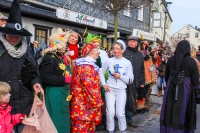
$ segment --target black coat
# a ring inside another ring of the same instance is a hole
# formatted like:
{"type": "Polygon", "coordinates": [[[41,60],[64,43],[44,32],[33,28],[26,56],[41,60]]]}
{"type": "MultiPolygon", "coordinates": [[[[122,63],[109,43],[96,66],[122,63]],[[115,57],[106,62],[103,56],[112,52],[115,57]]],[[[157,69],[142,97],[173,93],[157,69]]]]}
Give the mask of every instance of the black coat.
{"type": "Polygon", "coordinates": [[[144,59],[142,53],[137,50],[137,48],[134,49],[134,48],[127,47],[127,48],[123,54],[123,56],[131,62],[133,69],[134,79],[134,83],[136,88],[140,88],[140,85],[145,85],[145,81],[144,68],[144,59]]]}
{"type": "Polygon", "coordinates": [[[9,104],[12,106],[12,114],[20,113],[24,113],[27,115],[29,115],[32,105],[34,97],[33,94],[33,90],[32,88],[35,83],[40,83],[39,77],[39,73],[34,79],[30,80],[30,84],[31,88],[29,88],[25,87],[22,81],[21,72],[23,66],[27,57],[30,59],[35,69],[37,69],[36,67],[36,63],[34,59],[33,54],[29,45],[28,46],[27,53],[23,56],[19,58],[15,58],[11,56],[10,55],[5,48],[2,42],[0,40],[0,81],[7,82],[11,87],[11,96],[9,104]],[[26,54],[26,58],[25,56],[26,54]]]}
{"type": "Polygon", "coordinates": [[[52,57],[52,54],[48,54],[44,56],[39,68],[40,72],[41,80],[44,87],[45,89],[45,86],[64,86],[65,84],[65,79],[63,75],[63,70],[60,69],[58,64],[62,61],[58,58],[59,57],[54,56],[55,58],[52,57]]]}

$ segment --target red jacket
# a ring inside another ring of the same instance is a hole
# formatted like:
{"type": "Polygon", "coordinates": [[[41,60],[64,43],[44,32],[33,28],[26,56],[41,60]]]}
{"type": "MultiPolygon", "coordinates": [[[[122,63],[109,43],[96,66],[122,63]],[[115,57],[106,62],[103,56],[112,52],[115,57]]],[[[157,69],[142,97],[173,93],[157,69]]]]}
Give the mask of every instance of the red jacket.
{"type": "Polygon", "coordinates": [[[6,104],[0,104],[0,133],[12,133],[13,127],[18,124],[21,123],[20,117],[23,116],[23,117],[26,115],[20,114],[16,114],[12,115],[11,112],[12,107],[10,105],[6,104]]]}

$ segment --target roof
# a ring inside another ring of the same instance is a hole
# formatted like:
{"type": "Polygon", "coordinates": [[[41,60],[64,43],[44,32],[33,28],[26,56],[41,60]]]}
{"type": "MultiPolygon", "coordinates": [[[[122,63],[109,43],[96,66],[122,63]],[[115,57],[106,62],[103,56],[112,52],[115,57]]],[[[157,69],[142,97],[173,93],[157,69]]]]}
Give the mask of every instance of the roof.
{"type": "Polygon", "coordinates": [[[186,27],[190,26],[192,28],[198,32],[200,32],[200,28],[197,29],[192,26],[193,25],[188,24],[176,32],[171,36],[173,36],[180,31],[186,27]]]}

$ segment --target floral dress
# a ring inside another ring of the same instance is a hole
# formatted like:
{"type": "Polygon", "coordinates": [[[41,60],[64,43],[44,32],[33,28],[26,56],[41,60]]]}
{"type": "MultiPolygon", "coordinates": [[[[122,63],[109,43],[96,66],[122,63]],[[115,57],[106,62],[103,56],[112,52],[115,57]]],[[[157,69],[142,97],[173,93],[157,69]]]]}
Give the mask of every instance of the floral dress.
{"type": "Polygon", "coordinates": [[[76,133],[91,133],[95,132],[95,128],[97,124],[101,122],[101,107],[103,103],[101,99],[100,82],[99,73],[96,69],[97,67],[94,63],[90,64],[91,63],[87,64],[88,63],[85,64],[77,65],[74,70],[72,81],[71,93],[72,97],[70,110],[71,118],[71,132],[76,133]]]}

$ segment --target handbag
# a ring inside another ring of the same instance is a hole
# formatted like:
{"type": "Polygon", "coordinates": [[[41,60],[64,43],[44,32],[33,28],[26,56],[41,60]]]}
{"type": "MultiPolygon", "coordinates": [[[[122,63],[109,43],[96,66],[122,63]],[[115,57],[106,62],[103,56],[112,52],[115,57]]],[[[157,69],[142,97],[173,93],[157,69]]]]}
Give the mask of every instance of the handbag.
{"type": "Polygon", "coordinates": [[[136,103],[136,89],[133,84],[130,84],[130,78],[129,80],[129,84],[127,85],[126,92],[127,94],[126,107],[127,110],[133,113],[135,113],[137,108],[136,103]]]}
{"type": "Polygon", "coordinates": [[[25,124],[24,128],[21,133],[58,133],[48,113],[45,104],[45,99],[43,94],[43,103],[38,97],[36,93],[34,99],[34,100],[31,111],[30,112],[29,117],[24,119],[22,122],[24,124],[25,124]]]}

